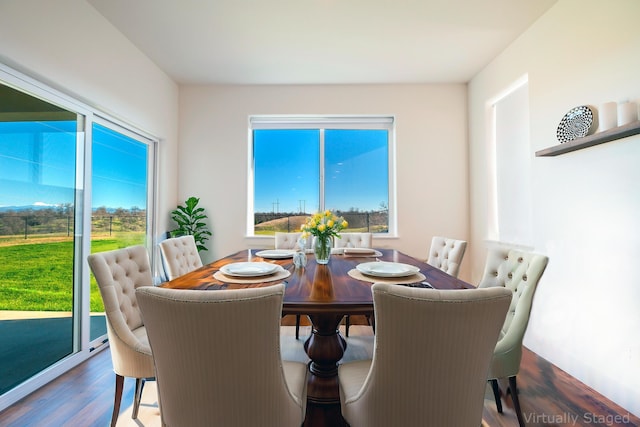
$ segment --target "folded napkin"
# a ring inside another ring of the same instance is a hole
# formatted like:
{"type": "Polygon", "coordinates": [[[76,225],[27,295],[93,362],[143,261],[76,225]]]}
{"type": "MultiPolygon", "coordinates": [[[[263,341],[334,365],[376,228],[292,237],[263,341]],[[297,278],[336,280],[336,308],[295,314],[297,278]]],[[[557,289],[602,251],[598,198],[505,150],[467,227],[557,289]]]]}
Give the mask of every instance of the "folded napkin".
{"type": "Polygon", "coordinates": [[[358,257],[362,258],[369,257],[382,257],[382,253],[374,249],[366,248],[344,248],[343,255],[346,257],[358,257]]]}
{"type": "Polygon", "coordinates": [[[378,252],[371,248],[344,248],[343,251],[344,255],[373,255],[380,252],[378,252]]]}

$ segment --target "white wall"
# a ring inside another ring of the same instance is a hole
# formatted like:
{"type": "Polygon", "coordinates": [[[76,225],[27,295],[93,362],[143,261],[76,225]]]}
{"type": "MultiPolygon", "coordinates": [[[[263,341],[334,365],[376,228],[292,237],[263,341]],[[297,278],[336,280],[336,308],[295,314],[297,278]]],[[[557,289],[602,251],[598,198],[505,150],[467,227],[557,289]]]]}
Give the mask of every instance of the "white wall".
{"type": "Polygon", "coordinates": [[[563,115],[574,106],[640,98],[638,78],[640,67],[640,1],[560,0],[551,10],[471,81],[469,86],[471,203],[471,244],[472,280],[477,281],[482,273],[486,251],[483,243],[487,236],[488,184],[490,174],[485,102],[528,72],[530,92],[530,125],[534,250],[550,257],[549,265],[539,285],[525,342],[526,346],[635,414],[640,415],[640,311],[640,277],[636,268],[640,255],[640,135],[555,157],[534,157],[535,151],[557,144],[556,128],[563,115]]]}
{"type": "Polygon", "coordinates": [[[215,259],[241,249],[272,246],[272,239],[246,238],[248,145],[248,117],[252,114],[393,114],[396,118],[397,187],[399,212],[399,239],[378,239],[373,243],[379,247],[394,247],[425,260],[432,235],[439,234],[466,239],[468,234],[466,92],[466,85],[367,85],[349,86],[192,86],[180,87],[180,114],[179,195],[182,200],[192,195],[198,196],[210,215],[213,237],[209,252],[203,258],[215,259]]]}
{"type": "MultiPolygon", "coordinates": [[[[160,139],[159,167],[162,172],[160,176],[159,206],[160,212],[167,212],[176,206],[177,176],[178,86],[135,47],[91,6],[83,0],[1,0],[0,5],[0,61],[18,70],[121,120],[160,139]]],[[[168,215],[159,215],[158,231],[167,230],[169,219],[168,215]]]]}

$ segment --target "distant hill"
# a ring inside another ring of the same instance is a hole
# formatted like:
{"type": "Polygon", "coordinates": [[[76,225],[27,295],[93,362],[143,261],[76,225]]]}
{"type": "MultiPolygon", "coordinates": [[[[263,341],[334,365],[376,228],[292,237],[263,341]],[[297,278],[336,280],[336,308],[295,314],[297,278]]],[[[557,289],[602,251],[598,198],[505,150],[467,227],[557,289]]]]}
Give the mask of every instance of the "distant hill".
{"type": "Polygon", "coordinates": [[[57,207],[58,206],[48,205],[28,205],[24,206],[0,206],[0,212],[5,212],[9,211],[20,212],[28,210],[41,210],[56,209],[57,207]]]}
{"type": "Polygon", "coordinates": [[[258,230],[264,229],[265,230],[272,230],[285,231],[290,230],[291,232],[295,232],[300,231],[300,227],[305,221],[308,215],[300,215],[298,216],[293,216],[276,219],[270,221],[266,221],[255,225],[255,229],[258,230]]]}
{"type": "MultiPolygon", "coordinates": [[[[9,211],[14,212],[34,211],[49,210],[53,209],[54,210],[59,209],[59,206],[55,205],[45,205],[40,204],[36,205],[32,205],[12,206],[0,206],[0,213],[9,212],[9,211]]],[[[109,213],[115,213],[119,208],[104,208],[109,213]]],[[[97,210],[93,207],[93,211],[97,210]]],[[[126,211],[127,209],[123,209],[126,211]]]]}

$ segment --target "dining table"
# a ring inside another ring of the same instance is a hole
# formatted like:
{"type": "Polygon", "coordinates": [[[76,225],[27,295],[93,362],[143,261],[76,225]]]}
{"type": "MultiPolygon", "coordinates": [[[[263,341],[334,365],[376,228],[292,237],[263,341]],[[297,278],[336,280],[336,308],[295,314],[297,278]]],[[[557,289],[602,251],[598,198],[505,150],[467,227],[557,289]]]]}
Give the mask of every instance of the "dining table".
{"type": "Polygon", "coordinates": [[[163,284],[162,287],[178,289],[218,290],[268,286],[283,282],[286,288],[283,300],[282,315],[306,315],[312,324],[311,333],[304,343],[304,348],[310,361],[307,388],[307,408],[304,426],[344,426],[348,425],[341,415],[338,376],[338,365],[347,347],[347,340],[340,334],[339,326],[344,316],[358,315],[373,316],[374,310],[371,288],[373,283],[384,282],[417,287],[431,287],[437,289],[467,289],[473,286],[399,250],[378,248],[369,250],[334,250],[328,263],[324,265],[316,263],[313,253],[305,253],[306,263],[293,262],[294,251],[254,249],[241,250],[163,284]],[[233,268],[238,268],[238,276],[234,273],[233,268]]]}

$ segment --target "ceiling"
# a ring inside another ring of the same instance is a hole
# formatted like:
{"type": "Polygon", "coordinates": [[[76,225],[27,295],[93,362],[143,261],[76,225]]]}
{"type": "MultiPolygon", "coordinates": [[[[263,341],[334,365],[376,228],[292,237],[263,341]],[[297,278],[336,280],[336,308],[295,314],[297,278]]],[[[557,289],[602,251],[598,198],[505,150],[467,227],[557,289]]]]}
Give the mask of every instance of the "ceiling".
{"type": "Polygon", "coordinates": [[[379,84],[467,82],[550,8],[558,0],[231,0],[87,0],[126,37],[179,84],[379,84]]]}

